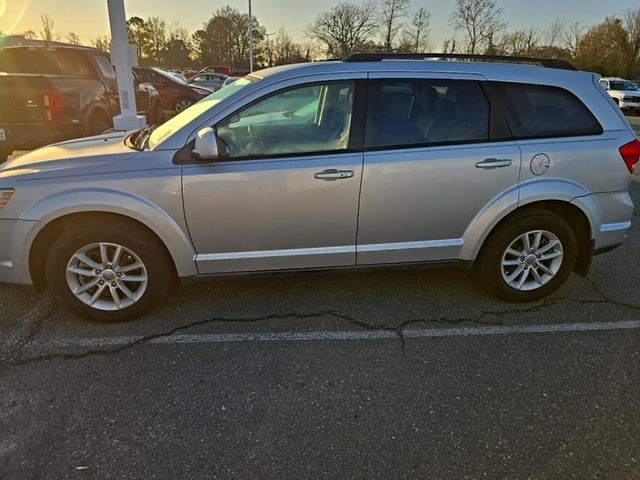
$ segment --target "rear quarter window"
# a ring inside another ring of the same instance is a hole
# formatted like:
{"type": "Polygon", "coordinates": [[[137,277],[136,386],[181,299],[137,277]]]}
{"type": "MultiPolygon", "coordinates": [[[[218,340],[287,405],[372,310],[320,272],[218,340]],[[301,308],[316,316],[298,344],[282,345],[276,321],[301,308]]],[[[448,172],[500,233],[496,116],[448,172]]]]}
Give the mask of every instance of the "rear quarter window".
{"type": "Polygon", "coordinates": [[[573,93],[561,88],[548,86],[521,84],[499,84],[510,126],[515,138],[535,138],[598,135],[603,132],[602,127],[590,110],[573,93]]]}

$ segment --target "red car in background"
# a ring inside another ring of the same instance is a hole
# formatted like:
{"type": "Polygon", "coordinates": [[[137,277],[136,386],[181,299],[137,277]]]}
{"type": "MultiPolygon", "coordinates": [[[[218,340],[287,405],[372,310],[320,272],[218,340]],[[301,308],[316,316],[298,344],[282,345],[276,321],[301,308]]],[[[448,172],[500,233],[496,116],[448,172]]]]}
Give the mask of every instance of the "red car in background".
{"type": "Polygon", "coordinates": [[[213,90],[203,87],[189,85],[178,78],[160,69],[149,67],[135,67],[134,70],[138,78],[142,81],[152,84],[159,93],[165,109],[174,111],[178,114],[188,108],[213,92],[213,90]]]}

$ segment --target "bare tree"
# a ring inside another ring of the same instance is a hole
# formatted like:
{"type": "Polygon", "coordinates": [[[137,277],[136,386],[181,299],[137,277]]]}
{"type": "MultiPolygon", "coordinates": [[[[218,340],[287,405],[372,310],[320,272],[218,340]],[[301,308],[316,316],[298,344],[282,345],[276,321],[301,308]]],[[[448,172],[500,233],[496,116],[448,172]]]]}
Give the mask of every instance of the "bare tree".
{"type": "Polygon", "coordinates": [[[455,38],[444,40],[442,48],[442,53],[456,53],[457,51],[457,43],[455,38]]]}
{"type": "Polygon", "coordinates": [[[100,36],[91,41],[91,45],[98,49],[99,49],[108,53],[110,52],[111,42],[111,38],[108,36],[100,36]]]}
{"type": "Polygon", "coordinates": [[[501,53],[519,56],[531,56],[538,47],[540,42],[540,36],[538,31],[533,28],[522,30],[517,30],[503,36],[500,43],[500,49],[501,53]]]}
{"type": "Polygon", "coordinates": [[[388,51],[393,50],[393,45],[398,34],[403,26],[403,19],[407,16],[409,8],[409,0],[382,0],[382,19],[384,27],[384,49],[388,51]]]}
{"type": "Polygon", "coordinates": [[[576,22],[569,26],[564,34],[564,40],[565,46],[573,58],[577,56],[580,43],[585,33],[585,27],[576,22]]]}
{"type": "Polygon", "coordinates": [[[357,5],[343,1],[326,12],[321,13],[307,29],[307,36],[322,43],[329,57],[341,58],[360,49],[367,49],[373,37],[379,30],[376,14],[375,3],[366,3],[357,5]]]}
{"type": "Polygon", "coordinates": [[[35,31],[31,30],[28,30],[23,33],[23,37],[28,40],[33,40],[37,39],[37,35],[35,31]]]}
{"type": "Polygon", "coordinates": [[[557,19],[551,23],[551,24],[545,31],[543,35],[543,41],[545,46],[553,48],[559,47],[559,45],[562,40],[565,33],[566,27],[566,23],[558,19],[557,19]]]}
{"type": "Polygon", "coordinates": [[[40,16],[42,28],[40,32],[41,39],[49,42],[55,40],[53,31],[55,24],[53,20],[49,14],[43,14],[40,16]]]}
{"type": "Polygon", "coordinates": [[[467,53],[475,54],[492,47],[497,34],[506,28],[506,24],[503,19],[503,10],[497,6],[496,0],[456,0],[454,12],[451,17],[451,23],[457,31],[462,31],[466,38],[466,47],[467,53]]]}
{"type": "Polygon", "coordinates": [[[77,34],[73,32],[70,32],[66,35],[66,39],[67,43],[75,45],[80,45],[80,38],[77,34]]]}
{"type": "Polygon", "coordinates": [[[414,14],[404,33],[403,43],[406,47],[402,50],[410,51],[414,53],[427,52],[431,49],[430,40],[430,30],[431,16],[430,12],[423,8],[419,8],[414,14]]]}

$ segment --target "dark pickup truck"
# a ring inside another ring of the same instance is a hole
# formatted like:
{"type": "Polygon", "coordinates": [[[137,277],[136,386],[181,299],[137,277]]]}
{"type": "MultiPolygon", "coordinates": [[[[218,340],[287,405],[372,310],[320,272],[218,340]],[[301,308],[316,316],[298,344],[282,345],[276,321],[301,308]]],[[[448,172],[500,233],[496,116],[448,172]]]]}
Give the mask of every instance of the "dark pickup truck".
{"type": "MultiPolygon", "coordinates": [[[[108,55],[97,49],[73,46],[13,46],[0,49],[0,164],[14,151],[31,149],[69,139],[99,134],[112,127],[112,118],[120,112],[115,72],[108,55]]],[[[148,123],[156,124],[164,121],[164,112],[159,94],[151,84],[137,81],[134,74],[137,105],[140,114],[146,116],[148,123]]]]}

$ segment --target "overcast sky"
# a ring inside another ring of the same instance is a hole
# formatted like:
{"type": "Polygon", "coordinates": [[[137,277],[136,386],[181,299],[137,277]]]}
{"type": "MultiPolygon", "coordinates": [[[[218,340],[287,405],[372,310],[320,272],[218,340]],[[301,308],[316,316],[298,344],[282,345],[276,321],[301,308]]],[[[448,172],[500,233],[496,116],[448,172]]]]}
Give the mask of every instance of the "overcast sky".
{"type": "MultiPolygon", "coordinates": [[[[18,34],[30,29],[38,32],[40,28],[40,14],[47,13],[54,19],[56,32],[75,32],[85,41],[109,33],[106,0],[0,0],[0,31],[18,34]]],[[[522,0],[499,0],[500,5],[511,28],[544,27],[557,18],[571,23],[577,21],[584,24],[591,24],[601,21],[607,16],[616,14],[627,8],[640,8],[639,0],[522,0]]],[[[127,15],[144,17],[156,15],[165,18],[170,24],[177,21],[191,31],[197,29],[219,7],[228,4],[246,12],[248,0],[125,0],[127,15]]],[[[304,39],[305,28],[318,13],[337,3],[337,0],[253,0],[253,12],[271,33],[284,26],[295,39],[304,39]]],[[[449,18],[455,0],[412,0],[413,8],[425,7],[432,13],[432,39],[435,50],[440,48],[442,40],[452,35],[449,18]]]]}

